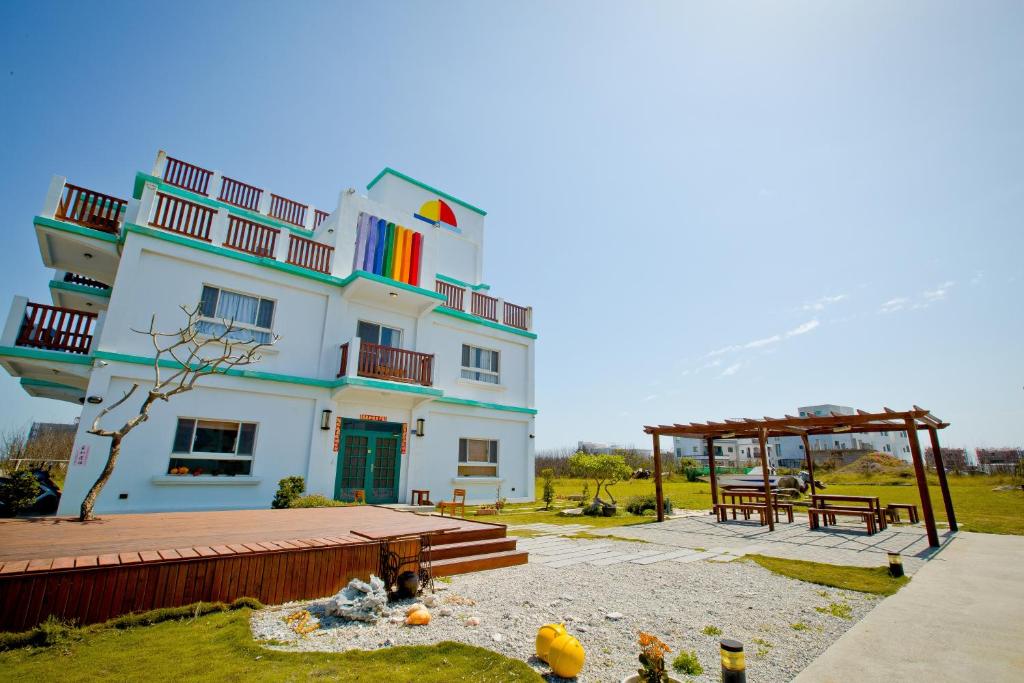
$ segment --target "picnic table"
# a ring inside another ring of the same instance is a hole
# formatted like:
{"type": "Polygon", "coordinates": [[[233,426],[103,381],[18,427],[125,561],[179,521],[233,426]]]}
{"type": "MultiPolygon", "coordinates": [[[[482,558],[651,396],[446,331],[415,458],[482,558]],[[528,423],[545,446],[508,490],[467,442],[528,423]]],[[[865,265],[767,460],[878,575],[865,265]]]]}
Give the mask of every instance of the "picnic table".
{"type": "Polygon", "coordinates": [[[811,494],[812,506],[808,509],[809,525],[811,529],[817,529],[822,525],[836,524],[837,515],[858,517],[866,524],[869,535],[887,528],[886,513],[882,507],[878,497],[831,494],[811,494]]]}
{"type": "MultiPolygon", "coordinates": [[[[766,495],[763,489],[756,489],[752,487],[730,487],[723,489],[720,493],[719,500],[724,504],[729,506],[735,520],[737,508],[741,510],[743,505],[765,505],[766,495]]],[[[780,502],[778,493],[773,491],[771,495],[771,503],[775,513],[775,521],[780,522],[780,509],[787,513],[788,522],[793,523],[793,504],[788,502],[780,502]]]]}

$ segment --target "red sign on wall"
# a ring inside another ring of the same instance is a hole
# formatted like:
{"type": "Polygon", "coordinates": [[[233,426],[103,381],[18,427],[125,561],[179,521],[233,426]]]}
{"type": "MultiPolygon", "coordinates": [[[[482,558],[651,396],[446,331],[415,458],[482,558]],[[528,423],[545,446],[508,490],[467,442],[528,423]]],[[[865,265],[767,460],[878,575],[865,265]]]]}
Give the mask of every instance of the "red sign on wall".
{"type": "Polygon", "coordinates": [[[405,455],[407,451],[408,433],[408,423],[402,423],[402,430],[401,453],[405,455]]]}
{"type": "Polygon", "coordinates": [[[359,416],[361,420],[370,421],[375,421],[384,422],[388,419],[384,416],[373,415],[367,414],[362,414],[359,416]]]}
{"type": "Polygon", "coordinates": [[[334,434],[334,445],[333,450],[335,453],[339,452],[342,427],[342,418],[337,416],[336,420],[336,424],[334,434]]]}

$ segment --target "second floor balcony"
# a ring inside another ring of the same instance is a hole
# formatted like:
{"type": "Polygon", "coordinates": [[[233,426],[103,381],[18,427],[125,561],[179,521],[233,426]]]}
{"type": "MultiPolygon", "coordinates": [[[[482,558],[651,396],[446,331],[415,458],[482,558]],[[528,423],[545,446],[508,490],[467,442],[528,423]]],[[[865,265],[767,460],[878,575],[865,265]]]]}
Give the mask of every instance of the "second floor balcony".
{"type": "Polygon", "coordinates": [[[356,376],[412,384],[428,387],[433,385],[433,375],[434,355],[368,342],[356,338],[341,345],[341,362],[338,377],[356,376]]]}
{"type": "Polygon", "coordinates": [[[486,294],[476,290],[469,286],[442,279],[439,276],[436,282],[436,291],[446,297],[446,303],[441,305],[447,308],[466,313],[500,324],[526,331],[532,328],[532,308],[520,306],[486,294]]]}

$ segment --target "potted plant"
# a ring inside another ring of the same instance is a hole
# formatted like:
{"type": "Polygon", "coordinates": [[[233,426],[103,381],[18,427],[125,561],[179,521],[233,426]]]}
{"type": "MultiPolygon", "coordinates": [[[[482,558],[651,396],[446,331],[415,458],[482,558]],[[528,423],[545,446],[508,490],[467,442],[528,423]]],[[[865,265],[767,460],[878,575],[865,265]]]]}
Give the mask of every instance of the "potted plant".
{"type": "Polygon", "coordinates": [[[622,683],[683,683],[678,679],[673,677],[668,674],[665,662],[665,655],[672,650],[656,636],[643,632],[639,632],[639,640],[641,651],[639,658],[642,667],[634,674],[622,679],[622,683]]]}

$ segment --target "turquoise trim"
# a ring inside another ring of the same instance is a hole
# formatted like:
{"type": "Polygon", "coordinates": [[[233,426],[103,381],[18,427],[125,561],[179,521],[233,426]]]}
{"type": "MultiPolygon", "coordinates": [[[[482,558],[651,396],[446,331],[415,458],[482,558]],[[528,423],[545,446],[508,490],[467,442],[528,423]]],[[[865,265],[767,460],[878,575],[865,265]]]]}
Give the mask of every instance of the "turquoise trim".
{"type": "Polygon", "coordinates": [[[448,403],[458,405],[522,413],[532,415],[536,415],[538,411],[535,409],[523,407],[483,402],[450,396],[442,396],[437,399],[438,402],[448,403]]]}
{"type": "Polygon", "coordinates": [[[168,184],[161,179],[141,172],[137,172],[133,192],[133,196],[136,200],[141,198],[143,188],[146,182],[151,182],[155,184],[160,192],[172,195],[216,209],[224,208],[231,214],[272,227],[293,232],[301,236],[308,237],[312,236],[314,232],[262,214],[168,184]]]}
{"type": "Polygon", "coordinates": [[[92,365],[94,355],[87,355],[75,354],[67,352],[39,349],[24,347],[0,347],[0,356],[3,356],[64,363],[86,365],[92,365]]]}
{"type": "Polygon", "coordinates": [[[75,283],[70,283],[57,280],[51,280],[49,284],[50,289],[58,289],[76,293],[104,298],[110,298],[111,294],[111,289],[102,290],[93,287],[89,287],[75,283]]]}
{"type": "Polygon", "coordinates": [[[114,243],[118,242],[119,237],[113,234],[42,216],[36,215],[33,220],[33,225],[41,227],[45,227],[103,241],[114,243]]]}
{"type": "Polygon", "coordinates": [[[473,323],[479,324],[506,332],[526,337],[530,339],[537,339],[537,334],[501,324],[457,310],[449,308],[445,306],[439,306],[434,312],[458,318],[473,323]]]}
{"type": "Polygon", "coordinates": [[[27,387],[29,386],[43,388],[50,388],[71,390],[80,393],[84,393],[84,390],[70,385],[54,382],[29,378],[23,378],[19,381],[21,385],[27,387]]]}
{"type": "Polygon", "coordinates": [[[369,191],[384,175],[389,174],[406,181],[438,196],[447,199],[460,205],[482,216],[486,216],[487,212],[453,196],[393,169],[389,167],[385,167],[365,188],[369,191]]]}
{"type": "Polygon", "coordinates": [[[341,281],[342,286],[346,286],[358,278],[362,278],[378,282],[397,289],[401,289],[444,302],[447,301],[447,297],[439,293],[388,278],[367,271],[357,270],[341,281]]]}
{"type": "Polygon", "coordinates": [[[400,383],[395,383],[368,378],[346,376],[335,380],[334,386],[338,388],[346,386],[355,386],[398,391],[428,396],[432,396],[439,399],[443,396],[443,390],[430,387],[400,383]]]}
{"type": "Polygon", "coordinates": [[[477,291],[482,290],[490,290],[490,285],[485,284],[473,285],[455,278],[441,274],[436,274],[434,278],[462,287],[467,287],[477,291]]]}

